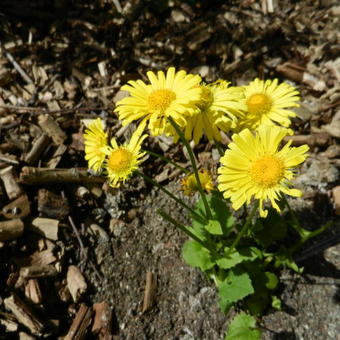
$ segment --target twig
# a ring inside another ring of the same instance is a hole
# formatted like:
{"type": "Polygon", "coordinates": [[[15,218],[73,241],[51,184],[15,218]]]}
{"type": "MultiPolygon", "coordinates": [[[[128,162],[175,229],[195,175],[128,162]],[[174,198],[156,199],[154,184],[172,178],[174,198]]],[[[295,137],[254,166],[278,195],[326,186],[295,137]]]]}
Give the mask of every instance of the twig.
{"type": "Polygon", "coordinates": [[[81,253],[84,258],[87,258],[87,256],[84,245],[82,241],[79,233],[77,229],[71,216],[68,216],[68,219],[74,232],[79,243],[81,249],[81,253]]]}
{"type": "Polygon", "coordinates": [[[8,52],[2,45],[0,41],[0,48],[4,53],[7,59],[11,62],[13,66],[16,70],[28,84],[33,84],[33,82],[32,80],[22,68],[15,60],[11,54],[12,53],[8,52]]]}

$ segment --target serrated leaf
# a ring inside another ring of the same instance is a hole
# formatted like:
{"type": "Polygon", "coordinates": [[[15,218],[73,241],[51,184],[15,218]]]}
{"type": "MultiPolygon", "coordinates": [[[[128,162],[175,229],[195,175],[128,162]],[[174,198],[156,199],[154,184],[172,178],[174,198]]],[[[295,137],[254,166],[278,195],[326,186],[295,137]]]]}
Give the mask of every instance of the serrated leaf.
{"type": "Polygon", "coordinates": [[[187,241],[184,245],[182,250],[182,254],[183,258],[187,264],[191,266],[200,268],[203,271],[205,271],[212,268],[215,264],[212,260],[211,256],[208,250],[195,241],[187,241]]]}
{"type": "Polygon", "coordinates": [[[208,232],[213,235],[223,235],[223,233],[220,222],[216,220],[209,220],[207,225],[205,227],[208,232]]]}
{"type": "MultiPolygon", "coordinates": [[[[236,266],[238,264],[245,261],[253,261],[258,258],[262,256],[261,251],[258,249],[254,247],[243,247],[245,248],[240,248],[239,251],[234,250],[230,255],[224,257],[217,260],[216,262],[219,267],[223,269],[229,269],[236,266]]],[[[228,251],[229,248],[225,248],[225,252],[229,252],[228,251]]]]}
{"type": "Polygon", "coordinates": [[[222,311],[226,312],[230,306],[230,304],[238,301],[242,299],[250,294],[254,293],[254,291],[250,277],[247,273],[238,268],[234,268],[229,271],[227,276],[223,282],[219,286],[219,295],[220,299],[219,301],[222,311]]]}
{"type": "Polygon", "coordinates": [[[243,313],[238,315],[234,318],[230,324],[227,332],[225,336],[224,340],[260,340],[261,336],[261,332],[257,327],[255,318],[249,315],[243,313]]]}
{"type": "MultiPolygon", "coordinates": [[[[222,194],[217,191],[212,191],[211,195],[205,195],[212,214],[212,220],[216,220],[220,223],[221,229],[224,235],[227,236],[230,232],[233,227],[234,223],[234,219],[231,213],[231,211],[226,204],[222,194]]],[[[205,239],[205,231],[206,226],[202,224],[197,220],[193,219],[193,231],[196,235],[202,239],[205,239]]],[[[195,211],[197,214],[205,218],[205,209],[204,204],[202,198],[197,203],[195,211]]]]}

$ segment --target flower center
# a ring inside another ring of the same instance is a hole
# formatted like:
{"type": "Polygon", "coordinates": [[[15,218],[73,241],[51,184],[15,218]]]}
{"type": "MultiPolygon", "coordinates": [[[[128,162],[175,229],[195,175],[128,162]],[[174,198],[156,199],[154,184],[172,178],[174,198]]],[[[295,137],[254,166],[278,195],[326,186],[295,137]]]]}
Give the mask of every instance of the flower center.
{"type": "Polygon", "coordinates": [[[148,100],[149,108],[152,110],[159,110],[163,112],[169,107],[172,101],[176,99],[176,95],[173,91],[166,89],[160,89],[154,91],[149,95],[148,100]]]}
{"type": "Polygon", "coordinates": [[[111,152],[111,153],[108,160],[108,166],[112,171],[117,172],[121,172],[129,169],[131,164],[132,158],[132,153],[128,150],[123,148],[119,148],[111,152]]]}
{"type": "Polygon", "coordinates": [[[199,106],[204,112],[204,110],[209,108],[211,105],[213,101],[213,95],[210,89],[206,86],[201,86],[202,91],[201,96],[201,103],[200,101],[199,106]]]}
{"type": "Polygon", "coordinates": [[[273,156],[264,156],[256,160],[252,163],[250,171],[250,175],[253,181],[259,185],[268,188],[272,187],[276,185],[281,181],[284,176],[284,167],[283,162],[279,159],[273,156]]]}
{"type": "Polygon", "coordinates": [[[248,110],[251,114],[260,115],[265,113],[269,111],[271,107],[272,103],[270,99],[267,95],[263,94],[254,94],[250,96],[250,97],[247,101],[248,110]]]}

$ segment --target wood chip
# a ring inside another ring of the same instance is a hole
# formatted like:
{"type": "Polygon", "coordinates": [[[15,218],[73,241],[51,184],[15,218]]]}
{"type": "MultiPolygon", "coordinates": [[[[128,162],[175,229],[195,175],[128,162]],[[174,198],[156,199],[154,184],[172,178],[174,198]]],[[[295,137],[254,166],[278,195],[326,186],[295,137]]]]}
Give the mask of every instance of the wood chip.
{"type": "Polygon", "coordinates": [[[51,140],[50,139],[44,132],[42,135],[37,138],[34,142],[30,151],[26,156],[24,160],[30,165],[34,165],[38,160],[41,155],[45,150],[49,144],[51,140]]]}
{"type": "Polygon", "coordinates": [[[22,267],[20,270],[20,276],[25,279],[38,278],[53,277],[57,275],[58,273],[55,267],[52,265],[39,266],[35,265],[35,266],[22,267]]]}
{"type": "Polygon", "coordinates": [[[14,219],[12,220],[4,221],[0,222],[0,241],[2,242],[18,238],[19,237],[23,234],[24,228],[24,223],[19,219],[14,219]]]}
{"type": "Polygon", "coordinates": [[[28,280],[25,286],[25,296],[29,299],[34,303],[36,304],[40,304],[42,300],[42,296],[38,280],[36,279],[32,279],[28,280]]]}
{"type": "Polygon", "coordinates": [[[16,218],[22,218],[28,216],[30,213],[30,203],[26,194],[23,194],[13,201],[2,208],[2,213],[5,217],[9,219],[16,218]]]}
{"type": "Polygon", "coordinates": [[[40,189],[38,192],[38,210],[41,214],[50,218],[61,219],[65,218],[69,213],[69,206],[67,198],[55,194],[48,190],[44,189],[40,189]]]}
{"type": "Polygon", "coordinates": [[[332,194],[335,210],[336,215],[340,216],[340,185],[335,187],[332,190],[332,194]]]}
{"type": "Polygon", "coordinates": [[[31,228],[38,233],[51,240],[58,240],[59,222],[59,220],[48,218],[36,217],[38,218],[34,218],[31,224],[31,228]]]}
{"type": "Polygon", "coordinates": [[[10,166],[6,168],[1,170],[0,171],[0,176],[4,184],[5,189],[8,196],[10,200],[11,200],[17,197],[23,193],[22,190],[15,180],[13,172],[13,166],[10,166]]]}
{"type": "Polygon", "coordinates": [[[104,302],[96,303],[92,306],[95,313],[95,315],[94,320],[92,328],[92,333],[98,337],[98,339],[103,340],[107,340],[112,338],[112,332],[111,328],[112,322],[112,310],[109,306],[107,302],[103,301],[104,302]]]}
{"type": "Polygon", "coordinates": [[[50,116],[46,114],[42,114],[44,115],[40,115],[38,119],[38,123],[44,132],[45,133],[52,138],[53,142],[57,145],[63,144],[67,136],[54,119],[50,116]]]}
{"type": "Polygon", "coordinates": [[[75,266],[71,265],[68,269],[67,276],[67,285],[72,297],[75,303],[76,302],[77,302],[82,294],[87,290],[87,285],[85,280],[82,274],[79,269],[75,266]]]}
{"type": "Polygon", "coordinates": [[[35,315],[31,309],[17,296],[14,294],[4,300],[4,304],[6,308],[12,312],[20,324],[21,324],[28,328],[33,335],[41,336],[44,326],[35,315]]]}
{"type": "Polygon", "coordinates": [[[50,159],[47,163],[47,167],[52,169],[56,168],[61,159],[65,152],[66,152],[67,148],[64,144],[60,144],[55,151],[50,159]]]}
{"type": "Polygon", "coordinates": [[[92,320],[92,316],[93,312],[91,308],[86,306],[85,304],[81,304],[79,309],[66,336],[65,336],[64,340],[80,340],[85,339],[87,332],[92,320]]]}

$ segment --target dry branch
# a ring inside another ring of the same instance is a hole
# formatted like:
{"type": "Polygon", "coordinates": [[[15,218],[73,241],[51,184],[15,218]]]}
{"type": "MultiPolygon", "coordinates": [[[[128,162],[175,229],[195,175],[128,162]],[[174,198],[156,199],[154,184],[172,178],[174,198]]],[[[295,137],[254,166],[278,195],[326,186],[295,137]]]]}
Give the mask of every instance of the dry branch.
{"type": "Polygon", "coordinates": [[[24,184],[33,185],[53,183],[65,183],[70,182],[77,183],[81,182],[90,183],[103,183],[104,179],[101,177],[92,176],[88,174],[86,169],[75,168],[65,169],[55,169],[43,168],[27,167],[27,166],[22,168],[20,175],[20,182],[24,184]]]}

